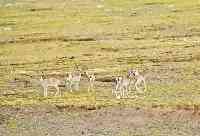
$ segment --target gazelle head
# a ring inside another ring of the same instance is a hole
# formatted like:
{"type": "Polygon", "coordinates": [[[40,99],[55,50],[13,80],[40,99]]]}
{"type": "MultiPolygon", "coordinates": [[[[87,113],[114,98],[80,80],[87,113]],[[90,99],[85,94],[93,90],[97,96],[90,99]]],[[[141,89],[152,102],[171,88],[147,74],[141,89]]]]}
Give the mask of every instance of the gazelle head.
{"type": "Polygon", "coordinates": [[[40,81],[43,81],[45,79],[45,75],[43,71],[41,73],[40,81]]]}
{"type": "Polygon", "coordinates": [[[90,74],[86,71],[84,71],[83,74],[87,76],[90,74]]]}
{"type": "Polygon", "coordinates": [[[116,84],[121,83],[122,79],[123,78],[119,76],[115,78],[115,82],[116,84]]]}
{"type": "Polygon", "coordinates": [[[129,78],[130,77],[134,77],[139,75],[139,72],[136,70],[129,70],[128,73],[129,78]]]}

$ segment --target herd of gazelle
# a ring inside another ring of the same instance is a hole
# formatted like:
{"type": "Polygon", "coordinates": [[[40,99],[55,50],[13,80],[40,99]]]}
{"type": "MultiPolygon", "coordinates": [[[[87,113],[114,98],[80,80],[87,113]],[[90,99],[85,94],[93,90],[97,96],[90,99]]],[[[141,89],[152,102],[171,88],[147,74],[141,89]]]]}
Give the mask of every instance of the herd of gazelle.
{"type": "Polygon", "coordinates": [[[116,97],[117,98],[123,98],[128,97],[128,94],[131,89],[132,84],[134,84],[134,86],[136,90],[137,91],[141,91],[139,92],[144,91],[144,93],[147,89],[146,82],[144,76],[143,76],[136,70],[129,70],[127,74],[128,75],[120,76],[116,77],[115,80],[115,87],[112,92],[116,97]],[[140,88],[141,84],[143,88],[143,91],[141,87],[140,88]],[[135,83],[134,81],[135,79],[135,83]]]}
{"type": "MultiPolygon", "coordinates": [[[[112,94],[118,98],[123,98],[128,97],[128,93],[131,89],[131,85],[132,87],[133,83],[136,90],[136,91],[146,91],[147,87],[146,86],[145,78],[136,70],[129,70],[127,74],[122,76],[117,76],[115,79],[115,86],[113,90],[112,89],[112,94]],[[144,90],[141,90],[141,84],[143,89],[144,90]]],[[[83,75],[85,75],[87,78],[89,83],[88,87],[88,91],[93,90],[94,88],[95,81],[96,77],[95,77],[94,73],[83,72],[83,74],[82,73],[81,75],[81,70],[77,70],[77,71],[67,73],[68,76],[67,76],[65,80],[65,84],[69,87],[71,93],[72,91],[73,93],[73,89],[79,90],[80,83],[82,76],[83,75]]],[[[61,92],[60,91],[59,86],[61,83],[62,82],[58,79],[54,78],[48,78],[44,79],[44,76],[41,76],[40,81],[40,83],[44,90],[44,95],[45,97],[48,96],[48,87],[54,87],[57,91],[55,95],[57,96],[61,96],[61,92]]]]}

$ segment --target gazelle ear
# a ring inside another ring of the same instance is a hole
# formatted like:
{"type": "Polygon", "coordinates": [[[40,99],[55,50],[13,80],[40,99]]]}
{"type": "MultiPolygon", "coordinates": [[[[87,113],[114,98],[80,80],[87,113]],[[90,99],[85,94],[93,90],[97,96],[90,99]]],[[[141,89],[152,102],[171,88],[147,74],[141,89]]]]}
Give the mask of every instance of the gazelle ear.
{"type": "Polygon", "coordinates": [[[135,70],[134,74],[136,75],[140,75],[139,74],[138,70],[135,70]]]}
{"type": "Polygon", "coordinates": [[[77,69],[80,71],[82,71],[82,68],[80,67],[77,69]]]}
{"type": "Polygon", "coordinates": [[[86,70],[84,73],[88,76],[89,74],[86,70]]]}
{"type": "Polygon", "coordinates": [[[43,79],[45,75],[43,71],[41,72],[41,76],[43,79]]]}

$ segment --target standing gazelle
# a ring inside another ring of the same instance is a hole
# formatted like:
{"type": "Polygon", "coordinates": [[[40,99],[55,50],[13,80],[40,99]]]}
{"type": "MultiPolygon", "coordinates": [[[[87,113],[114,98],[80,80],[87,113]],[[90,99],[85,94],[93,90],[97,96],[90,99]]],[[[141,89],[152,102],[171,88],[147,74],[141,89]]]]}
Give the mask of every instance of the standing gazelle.
{"type": "Polygon", "coordinates": [[[95,77],[94,73],[90,74],[86,71],[87,72],[84,72],[87,77],[89,81],[88,92],[91,90],[94,90],[94,85],[96,77],[95,77]]]}
{"type": "Polygon", "coordinates": [[[144,76],[143,76],[140,74],[139,73],[137,70],[129,70],[128,73],[129,76],[135,78],[136,79],[135,86],[135,87],[137,91],[141,91],[142,90],[138,87],[141,86],[143,83],[144,89],[145,92],[147,89],[146,82],[144,76]]]}
{"type": "Polygon", "coordinates": [[[39,81],[44,90],[44,96],[47,97],[48,95],[48,87],[52,87],[56,88],[57,92],[56,92],[55,96],[60,95],[61,95],[59,88],[60,80],[59,80],[55,78],[43,79],[42,75],[39,81]]]}
{"type": "Polygon", "coordinates": [[[115,84],[116,82],[115,88],[112,93],[118,98],[124,97],[128,97],[128,91],[130,83],[130,80],[128,76],[119,76],[115,78],[115,84]]]}
{"type": "Polygon", "coordinates": [[[81,77],[81,72],[79,71],[75,71],[77,72],[72,72],[74,73],[70,72],[69,71],[68,76],[66,80],[69,86],[70,90],[71,93],[73,91],[73,87],[75,87],[76,90],[79,90],[79,88],[81,77]]]}

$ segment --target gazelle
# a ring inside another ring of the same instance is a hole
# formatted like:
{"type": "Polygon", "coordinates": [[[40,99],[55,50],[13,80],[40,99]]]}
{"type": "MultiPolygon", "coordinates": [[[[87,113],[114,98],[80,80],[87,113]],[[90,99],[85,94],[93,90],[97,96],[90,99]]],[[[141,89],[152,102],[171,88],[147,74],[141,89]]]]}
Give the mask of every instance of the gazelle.
{"type": "Polygon", "coordinates": [[[66,80],[69,86],[70,90],[71,93],[73,90],[74,85],[77,91],[78,90],[79,90],[80,81],[81,79],[81,75],[80,71],[75,71],[77,72],[72,72],[74,73],[70,72],[69,71],[68,76],[66,80]]]}
{"type": "Polygon", "coordinates": [[[89,91],[94,89],[94,85],[96,77],[95,77],[94,73],[90,74],[88,72],[84,72],[84,73],[87,77],[89,81],[88,91],[89,93],[89,91]]]}
{"type": "Polygon", "coordinates": [[[128,91],[130,83],[130,80],[128,76],[119,76],[115,78],[115,84],[116,82],[115,88],[112,93],[118,98],[124,97],[128,97],[128,91]]]}
{"type": "Polygon", "coordinates": [[[139,86],[143,84],[144,86],[144,91],[148,90],[147,89],[146,82],[144,76],[143,76],[140,74],[139,73],[137,70],[129,70],[128,73],[129,77],[132,77],[136,79],[135,85],[134,85],[137,91],[141,91],[139,87],[139,86]]]}
{"type": "Polygon", "coordinates": [[[57,92],[56,92],[55,96],[60,95],[61,95],[59,88],[60,80],[59,80],[55,78],[43,79],[42,75],[39,81],[44,90],[44,96],[47,97],[48,95],[48,87],[52,87],[56,88],[57,92]]]}

